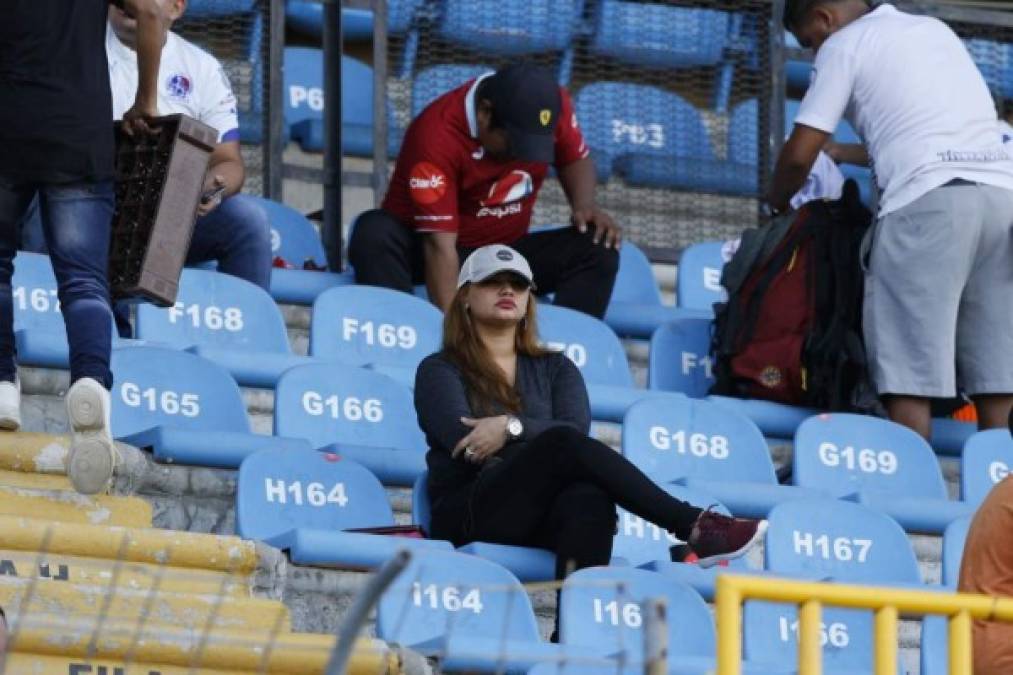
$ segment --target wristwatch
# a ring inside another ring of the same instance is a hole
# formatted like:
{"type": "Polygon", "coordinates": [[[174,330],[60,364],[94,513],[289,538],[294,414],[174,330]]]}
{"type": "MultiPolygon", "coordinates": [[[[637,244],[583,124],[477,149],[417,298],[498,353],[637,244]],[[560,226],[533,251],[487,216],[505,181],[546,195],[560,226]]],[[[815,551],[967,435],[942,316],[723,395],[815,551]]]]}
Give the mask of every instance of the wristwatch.
{"type": "Polygon", "coordinates": [[[515,416],[507,416],[506,430],[507,441],[515,441],[519,440],[523,433],[524,429],[523,424],[520,419],[515,416]]]}

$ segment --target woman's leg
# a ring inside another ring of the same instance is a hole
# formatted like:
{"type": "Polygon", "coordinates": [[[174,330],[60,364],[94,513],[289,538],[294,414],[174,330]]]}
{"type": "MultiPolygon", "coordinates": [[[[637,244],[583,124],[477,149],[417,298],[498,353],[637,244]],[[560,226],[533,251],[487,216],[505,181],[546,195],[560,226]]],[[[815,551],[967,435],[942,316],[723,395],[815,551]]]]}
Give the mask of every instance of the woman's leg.
{"type": "Polygon", "coordinates": [[[550,507],[536,536],[536,545],[553,550],[556,554],[556,579],[562,579],[573,571],[589,567],[610,564],[617,519],[615,504],[606,492],[592,483],[578,483],[572,484],[557,495],[550,507]]]}

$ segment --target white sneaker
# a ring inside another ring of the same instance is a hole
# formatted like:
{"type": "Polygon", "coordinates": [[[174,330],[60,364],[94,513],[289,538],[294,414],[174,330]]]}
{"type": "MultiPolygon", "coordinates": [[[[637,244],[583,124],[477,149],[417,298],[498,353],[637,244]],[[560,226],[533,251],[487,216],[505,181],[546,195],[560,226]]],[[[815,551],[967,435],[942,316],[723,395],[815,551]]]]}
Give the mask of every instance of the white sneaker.
{"type": "Polygon", "coordinates": [[[67,466],[67,472],[75,489],[82,494],[95,494],[106,490],[111,482],[117,461],[116,451],[112,441],[110,420],[111,404],[109,391],[93,378],[81,378],[73,384],[66,395],[66,403],[72,431],[72,440],[67,466]]]}
{"type": "Polygon", "coordinates": [[[10,431],[18,431],[21,425],[20,406],[21,392],[20,381],[16,378],[14,382],[10,382],[6,381],[0,382],[0,429],[10,431]]]}

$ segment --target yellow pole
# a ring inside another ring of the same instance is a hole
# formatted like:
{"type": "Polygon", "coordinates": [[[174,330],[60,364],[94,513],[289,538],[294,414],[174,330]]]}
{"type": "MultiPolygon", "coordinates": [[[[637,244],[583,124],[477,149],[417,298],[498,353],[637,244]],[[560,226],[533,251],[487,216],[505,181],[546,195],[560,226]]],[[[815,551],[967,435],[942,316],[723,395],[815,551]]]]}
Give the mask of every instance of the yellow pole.
{"type": "Polygon", "coordinates": [[[973,660],[972,662],[971,620],[969,612],[965,610],[958,613],[951,617],[949,621],[949,675],[972,675],[973,660]]]}
{"type": "Polygon", "coordinates": [[[717,631],[717,665],[718,675],[741,675],[741,646],[742,624],[741,609],[742,595],[728,576],[719,576],[716,583],[716,594],[715,599],[717,631]]]}
{"type": "Polygon", "coordinates": [[[874,632],[875,638],[874,646],[875,666],[875,675],[897,675],[898,617],[897,607],[887,606],[876,611],[874,632]]]}
{"type": "Polygon", "coordinates": [[[821,675],[821,648],[821,603],[813,598],[803,602],[799,609],[799,675],[821,675]]]}

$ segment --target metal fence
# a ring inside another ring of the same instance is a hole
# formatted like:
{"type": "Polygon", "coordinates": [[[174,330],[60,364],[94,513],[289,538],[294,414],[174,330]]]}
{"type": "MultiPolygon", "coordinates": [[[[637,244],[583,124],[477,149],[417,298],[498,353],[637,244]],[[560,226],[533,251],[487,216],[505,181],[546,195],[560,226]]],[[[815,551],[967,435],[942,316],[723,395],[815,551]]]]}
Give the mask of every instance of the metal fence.
{"type": "Polygon", "coordinates": [[[281,188],[281,151],[283,139],[281,116],[281,52],[284,39],[284,9],[282,0],[192,0],[184,16],[172,27],[175,32],[209,52],[221,62],[228,75],[238,101],[243,159],[248,169],[244,192],[280,198],[281,188]]]}

